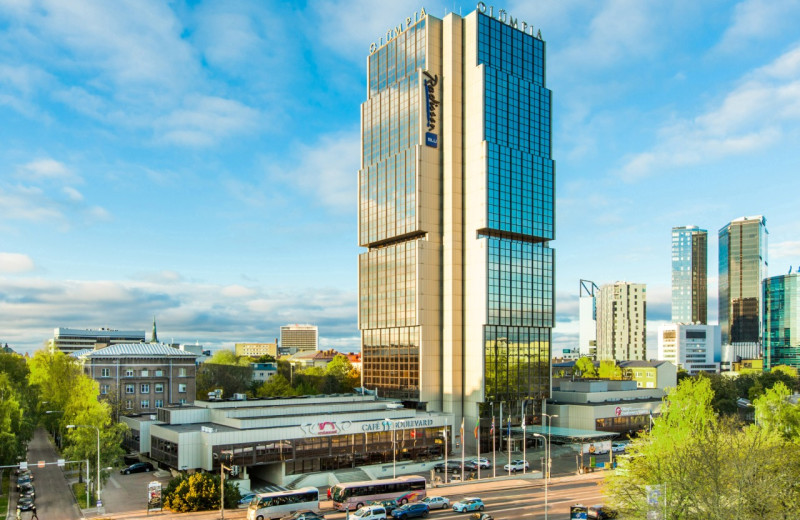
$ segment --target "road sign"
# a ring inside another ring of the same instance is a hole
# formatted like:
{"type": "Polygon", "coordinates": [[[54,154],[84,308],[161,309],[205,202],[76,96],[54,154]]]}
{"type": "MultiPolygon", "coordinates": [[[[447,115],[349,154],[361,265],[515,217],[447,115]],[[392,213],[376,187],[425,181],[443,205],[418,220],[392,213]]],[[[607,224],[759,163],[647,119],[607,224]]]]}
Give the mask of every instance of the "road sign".
{"type": "Polygon", "coordinates": [[[44,468],[46,463],[45,462],[44,460],[39,460],[37,466],[40,468],[44,468]]]}
{"type": "Polygon", "coordinates": [[[19,467],[21,470],[25,470],[28,469],[28,465],[27,461],[23,461],[19,463],[19,467]]]}
{"type": "Polygon", "coordinates": [[[58,467],[65,467],[65,459],[58,459],[57,462],[58,467]]]}

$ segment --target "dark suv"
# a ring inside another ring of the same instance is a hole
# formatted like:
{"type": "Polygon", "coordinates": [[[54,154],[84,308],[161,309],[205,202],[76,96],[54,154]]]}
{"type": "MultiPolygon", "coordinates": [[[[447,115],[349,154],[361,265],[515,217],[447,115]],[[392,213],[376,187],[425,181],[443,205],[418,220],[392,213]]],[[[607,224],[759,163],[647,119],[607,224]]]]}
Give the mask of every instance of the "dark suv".
{"type": "MultiPolygon", "coordinates": [[[[446,467],[446,472],[455,474],[461,472],[461,461],[448,461],[446,467]]],[[[468,461],[464,461],[464,471],[467,472],[477,471],[478,467],[475,463],[468,461]]],[[[439,463],[434,466],[435,471],[438,473],[445,472],[445,463],[439,463]]]]}
{"type": "Polygon", "coordinates": [[[152,464],[148,462],[138,462],[140,463],[135,463],[121,470],[120,473],[126,475],[131,473],[146,472],[154,471],[154,468],[152,464]]]}

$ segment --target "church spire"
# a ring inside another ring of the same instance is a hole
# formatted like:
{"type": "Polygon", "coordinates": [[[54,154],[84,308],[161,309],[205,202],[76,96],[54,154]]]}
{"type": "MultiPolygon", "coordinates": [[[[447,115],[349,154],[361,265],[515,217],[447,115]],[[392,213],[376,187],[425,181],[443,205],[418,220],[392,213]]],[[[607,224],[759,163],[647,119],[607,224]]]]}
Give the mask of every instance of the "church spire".
{"type": "Polygon", "coordinates": [[[150,343],[157,343],[159,342],[157,336],[156,323],[156,319],[154,315],[153,322],[152,337],[150,343]]]}

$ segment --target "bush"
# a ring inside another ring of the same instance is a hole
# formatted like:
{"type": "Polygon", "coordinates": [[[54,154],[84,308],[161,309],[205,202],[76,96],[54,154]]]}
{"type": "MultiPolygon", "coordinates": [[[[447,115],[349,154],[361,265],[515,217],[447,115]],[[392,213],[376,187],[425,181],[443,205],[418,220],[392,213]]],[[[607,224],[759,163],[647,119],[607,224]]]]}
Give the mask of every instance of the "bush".
{"type": "MultiPolygon", "coordinates": [[[[162,494],[164,507],[175,512],[188,512],[214,510],[220,508],[220,480],[219,476],[203,473],[196,473],[188,476],[183,475],[171,480],[162,494]]],[[[237,486],[225,482],[225,508],[235,508],[241,496],[237,486]]]]}

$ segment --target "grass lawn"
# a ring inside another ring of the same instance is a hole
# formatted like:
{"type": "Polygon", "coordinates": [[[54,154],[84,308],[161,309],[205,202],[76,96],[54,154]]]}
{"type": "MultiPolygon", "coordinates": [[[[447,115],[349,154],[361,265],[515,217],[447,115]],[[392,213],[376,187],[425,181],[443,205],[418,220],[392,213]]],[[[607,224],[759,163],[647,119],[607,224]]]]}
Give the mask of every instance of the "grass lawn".
{"type": "Polygon", "coordinates": [[[11,469],[0,470],[0,480],[2,480],[2,487],[0,490],[0,515],[5,515],[8,509],[9,495],[10,485],[10,481],[13,475],[11,469]]]}

